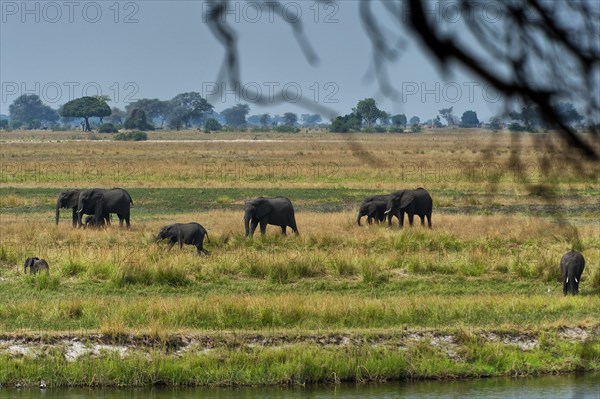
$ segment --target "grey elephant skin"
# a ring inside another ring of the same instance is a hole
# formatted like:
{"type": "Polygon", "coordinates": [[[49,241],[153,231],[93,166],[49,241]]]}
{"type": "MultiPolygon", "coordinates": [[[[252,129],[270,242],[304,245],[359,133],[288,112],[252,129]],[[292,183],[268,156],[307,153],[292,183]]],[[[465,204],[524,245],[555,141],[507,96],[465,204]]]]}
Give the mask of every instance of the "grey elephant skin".
{"type": "Polygon", "coordinates": [[[392,217],[391,213],[387,215],[384,213],[387,209],[388,202],[390,195],[373,195],[365,198],[363,200],[359,206],[359,210],[357,216],[356,223],[361,227],[361,219],[363,216],[367,216],[367,223],[372,224],[373,220],[377,223],[383,222],[386,217],[390,218],[392,217]]]}
{"type": "Polygon", "coordinates": [[[290,227],[295,234],[299,234],[297,227],[293,205],[289,199],[285,197],[275,197],[271,198],[259,197],[253,200],[249,200],[245,202],[245,210],[244,221],[246,237],[253,236],[257,226],[260,225],[261,234],[266,234],[266,225],[275,225],[280,227],[284,236],[286,233],[286,228],[290,227]]]}
{"type": "MultiPolygon", "coordinates": [[[[423,188],[418,188],[413,190],[400,190],[390,194],[386,214],[397,216],[399,220],[399,226],[403,228],[404,222],[404,214],[405,212],[408,216],[409,223],[412,227],[414,215],[418,215],[421,220],[421,224],[424,225],[425,218],[427,218],[429,228],[432,227],[431,219],[432,211],[432,199],[429,193],[423,188]]],[[[388,225],[392,225],[391,217],[388,217],[388,225]]]]}
{"type": "MultiPolygon", "coordinates": [[[[130,226],[130,209],[133,204],[133,200],[127,191],[121,188],[105,189],[100,189],[96,188],[94,189],[84,190],[80,192],[78,200],[78,224],[82,226],[82,215],[88,210],[94,210],[90,214],[94,215],[97,227],[102,219],[102,215],[106,215],[112,213],[116,213],[119,219],[120,226],[122,226],[124,220],[128,229],[130,226]]],[[[106,224],[110,224],[109,219],[106,224]]]]}
{"type": "MultiPolygon", "coordinates": [[[[84,228],[104,227],[106,225],[105,220],[105,218],[101,218],[99,224],[96,220],[96,217],[93,215],[87,215],[85,219],[84,224],[84,228]]],[[[106,214],[106,220],[110,221],[110,214],[106,214]]]]}
{"type": "Polygon", "coordinates": [[[585,265],[585,261],[583,256],[580,252],[572,251],[565,253],[560,260],[560,266],[562,274],[563,286],[563,292],[566,296],[569,292],[573,295],[578,294],[579,288],[579,284],[585,265]]]}
{"type": "Polygon", "coordinates": [[[72,189],[70,190],[66,190],[60,193],[57,200],[56,207],[56,211],[55,220],[57,225],[59,223],[60,213],[60,208],[65,209],[72,208],[72,220],[73,226],[76,226],[78,222],[77,212],[77,208],[79,196],[81,190],[77,189],[72,189]]]}
{"type": "Polygon", "coordinates": [[[209,252],[203,248],[203,242],[205,235],[208,241],[208,234],[205,228],[198,223],[193,222],[189,223],[177,223],[165,226],[160,230],[156,238],[157,245],[161,241],[167,239],[169,240],[169,251],[178,242],[181,249],[184,244],[196,246],[198,255],[204,254],[208,254],[209,252]]]}
{"type": "Polygon", "coordinates": [[[49,272],[49,268],[48,263],[44,260],[37,257],[31,257],[33,258],[28,258],[25,260],[24,269],[24,273],[27,274],[27,270],[29,267],[29,271],[31,274],[35,274],[39,272],[44,271],[49,272]]]}

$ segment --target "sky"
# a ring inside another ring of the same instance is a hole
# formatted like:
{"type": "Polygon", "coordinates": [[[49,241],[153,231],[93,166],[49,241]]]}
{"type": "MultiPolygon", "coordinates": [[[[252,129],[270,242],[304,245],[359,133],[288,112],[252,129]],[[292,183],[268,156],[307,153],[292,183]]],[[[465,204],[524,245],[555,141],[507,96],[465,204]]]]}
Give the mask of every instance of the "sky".
{"type": "MultiPolygon", "coordinates": [[[[453,106],[455,115],[461,116],[465,110],[474,110],[483,121],[499,112],[502,100],[492,88],[459,71],[442,76],[420,46],[405,33],[406,42],[403,53],[389,68],[390,81],[401,94],[394,99],[384,97],[371,73],[373,65],[371,44],[361,23],[358,1],[346,0],[331,4],[309,0],[281,1],[278,11],[267,1],[231,1],[227,21],[238,34],[241,77],[241,92],[261,95],[268,103],[261,106],[251,99],[245,101],[228,82],[218,81],[225,51],[206,24],[210,3],[205,1],[174,1],[154,0],[132,1],[0,1],[0,113],[8,114],[9,105],[21,94],[37,94],[47,104],[55,108],[80,96],[101,94],[110,96],[109,106],[123,107],[139,98],[171,99],[178,93],[196,91],[207,97],[220,87],[221,93],[208,99],[218,112],[239,102],[249,102],[251,114],[314,113],[316,108],[302,106],[298,101],[300,94],[309,104],[324,107],[332,114],[345,115],[363,98],[374,97],[380,108],[392,114],[403,113],[409,118],[416,115],[423,121],[436,117],[439,109],[453,106]],[[295,38],[290,23],[296,21],[300,15],[307,37],[319,61],[311,66],[295,38]],[[282,103],[271,101],[274,91],[283,91],[288,102],[282,103]]],[[[391,22],[381,6],[374,8],[378,19],[392,37],[402,32],[391,22]]]]}

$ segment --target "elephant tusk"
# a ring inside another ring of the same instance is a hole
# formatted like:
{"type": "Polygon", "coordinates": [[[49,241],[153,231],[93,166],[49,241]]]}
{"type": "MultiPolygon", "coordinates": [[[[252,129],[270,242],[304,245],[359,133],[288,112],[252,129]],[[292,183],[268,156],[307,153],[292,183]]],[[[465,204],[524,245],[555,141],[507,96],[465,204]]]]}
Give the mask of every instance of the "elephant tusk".
{"type": "Polygon", "coordinates": [[[391,208],[390,210],[387,210],[383,213],[386,214],[387,214],[391,212],[391,208]]]}
{"type": "Polygon", "coordinates": [[[575,277],[575,282],[578,283],[577,277],[576,279],[575,277]]]}
{"type": "Polygon", "coordinates": [[[569,278],[567,276],[565,283],[568,283],[569,282],[569,278]]]}
{"type": "Polygon", "coordinates": [[[77,209],[76,213],[81,213],[82,211],[82,209],[78,210],[77,209]]]}

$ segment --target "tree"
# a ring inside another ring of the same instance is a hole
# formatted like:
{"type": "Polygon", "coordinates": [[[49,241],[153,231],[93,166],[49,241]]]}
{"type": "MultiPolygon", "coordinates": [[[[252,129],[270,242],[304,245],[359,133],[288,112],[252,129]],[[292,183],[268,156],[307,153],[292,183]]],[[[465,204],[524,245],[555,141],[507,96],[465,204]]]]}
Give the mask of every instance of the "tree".
{"type": "Polygon", "coordinates": [[[150,130],[154,130],[154,126],[147,122],[147,118],[144,110],[140,109],[132,109],[127,119],[124,124],[124,129],[132,129],[130,130],[136,129],[142,131],[150,130]]]}
{"type": "Polygon", "coordinates": [[[119,125],[123,124],[126,119],[127,115],[128,114],[124,111],[116,107],[112,107],[114,108],[111,108],[111,114],[109,118],[110,123],[114,124],[115,125],[119,125]]]}
{"type": "Polygon", "coordinates": [[[349,129],[346,122],[342,116],[337,116],[333,121],[330,127],[330,131],[332,132],[339,133],[344,133],[348,132],[349,129]]]}
{"type": "Polygon", "coordinates": [[[536,106],[531,103],[527,103],[521,108],[521,112],[513,111],[510,112],[509,115],[512,120],[519,121],[523,123],[523,127],[522,131],[535,132],[536,130],[536,126],[539,126],[540,119],[538,110],[536,106]]]}
{"type": "Polygon", "coordinates": [[[286,126],[290,126],[290,127],[295,125],[298,119],[297,115],[295,113],[287,112],[283,114],[284,121],[284,125],[286,126]]]}
{"type": "Polygon", "coordinates": [[[407,119],[405,115],[403,114],[397,114],[391,117],[393,118],[391,119],[393,126],[397,128],[398,129],[400,129],[400,127],[405,128],[407,124],[407,119]]]}
{"type": "Polygon", "coordinates": [[[565,103],[561,102],[556,105],[557,110],[562,121],[567,125],[571,127],[575,125],[579,124],[583,121],[584,117],[575,109],[572,103],[565,103]]]}
{"type": "Polygon", "coordinates": [[[170,101],[164,101],[154,98],[156,99],[141,99],[127,105],[126,108],[127,114],[133,109],[143,109],[147,116],[152,122],[159,118],[161,129],[164,125],[164,123],[167,119],[170,106],[170,101]]]}
{"type": "Polygon", "coordinates": [[[222,125],[214,118],[210,118],[205,122],[204,129],[207,131],[218,131],[222,129],[222,125]]]}
{"type": "Polygon", "coordinates": [[[246,125],[246,115],[250,112],[250,107],[246,104],[237,104],[234,106],[226,109],[221,112],[221,114],[224,118],[225,122],[228,126],[237,128],[242,127],[246,125]]]}
{"type": "Polygon", "coordinates": [[[353,113],[358,117],[362,124],[363,122],[366,123],[367,128],[371,128],[371,125],[375,123],[377,119],[381,118],[384,114],[383,111],[379,110],[374,99],[372,98],[365,98],[367,99],[360,100],[355,108],[353,108],[353,113]]]}
{"type": "Polygon", "coordinates": [[[440,108],[439,113],[443,119],[444,118],[447,122],[447,126],[451,126],[455,124],[455,119],[453,113],[453,106],[448,108],[441,109],[440,108]]]}
{"type": "Polygon", "coordinates": [[[321,122],[322,118],[320,114],[302,114],[301,116],[302,124],[305,126],[315,126],[319,123],[321,122]]]}
{"type": "Polygon", "coordinates": [[[57,111],[42,103],[41,99],[36,94],[23,94],[14,101],[9,107],[10,117],[12,121],[19,121],[29,129],[32,129],[41,127],[43,122],[51,123],[55,123],[59,118],[57,111]]]}
{"type": "Polygon", "coordinates": [[[413,116],[412,118],[411,116],[409,123],[412,125],[419,124],[420,122],[420,118],[417,116],[413,116]]]}
{"type": "Polygon", "coordinates": [[[91,131],[89,123],[89,117],[97,117],[101,118],[111,115],[111,108],[103,101],[94,97],[85,96],[68,102],[63,107],[61,111],[61,116],[66,117],[74,117],[83,118],[85,122],[83,129],[85,131],[91,131]]]}
{"type": "Polygon", "coordinates": [[[211,112],[213,108],[198,92],[189,92],[177,95],[169,102],[169,106],[167,112],[167,117],[170,126],[175,127],[178,131],[182,126],[189,127],[193,120],[201,121],[205,114],[211,112]]]}
{"type": "Polygon", "coordinates": [[[497,116],[490,118],[488,125],[490,130],[495,133],[499,131],[502,127],[500,118],[497,116]]]}
{"type": "Polygon", "coordinates": [[[267,113],[260,115],[260,123],[263,128],[264,128],[268,127],[271,121],[271,118],[269,114],[267,113]]]}
{"type": "Polygon", "coordinates": [[[435,128],[439,128],[443,127],[442,122],[441,124],[441,119],[439,115],[437,115],[432,121],[432,126],[435,128]]]}
{"type": "Polygon", "coordinates": [[[461,127],[464,127],[471,128],[479,126],[479,121],[477,115],[475,111],[468,110],[463,113],[463,114],[461,118],[461,127]]]}
{"type": "Polygon", "coordinates": [[[0,129],[7,130],[9,126],[9,122],[8,119],[0,119],[0,129]]]}

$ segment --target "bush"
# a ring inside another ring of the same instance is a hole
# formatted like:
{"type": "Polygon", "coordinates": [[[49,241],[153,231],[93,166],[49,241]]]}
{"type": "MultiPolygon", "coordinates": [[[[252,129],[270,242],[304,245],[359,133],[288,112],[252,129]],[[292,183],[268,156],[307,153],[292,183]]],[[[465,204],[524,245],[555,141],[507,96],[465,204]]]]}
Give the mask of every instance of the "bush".
{"type": "Polygon", "coordinates": [[[219,131],[222,129],[222,125],[214,118],[209,118],[205,123],[204,127],[205,131],[219,131]]]}
{"type": "Polygon", "coordinates": [[[144,131],[147,130],[154,130],[154,126],[153,126],[147,122],[146,116],[145,112],[141,109],[136,108],[131,111],[131,113],[125,122],[123,126],[127,129],[136,129],[144,131]]]}
{"type": "Polygon", "coordinates": [[[508,126],[508,130],[514,132],[519,132],[526,131],[525,127],[521,126],[519,123],[515,122],[513,122],[508,126]]]}
{"type": "Polygon", "coordinates": [[[116,140],[123,141],[146,141],[147,139],[147,135],[145,132],[137,131],[133,131],[135,132],[119,133],[114,136],[115,141],[116,140]]]}
{"type": "Polygon", "coordinates": [[[101,133],[117,133],[118,131],[118,129],[111,123],[104,123],[98,127],[98,132],[101,133]]]}
{"type": "Polygon", "coordinates": [[[416,123],[411,126],[411,132],[416,133],[417,133],[422,131],[422,127],[418,124],[416,123]]]}
{"type": "Polygon", "coordinates": [[[285,125],[280,125],[282,126],[277,126],[275,129],[276,132],[289,133],[297,133],[301,130],[298,128],[294,128],[293,126],[285,125]]]}

